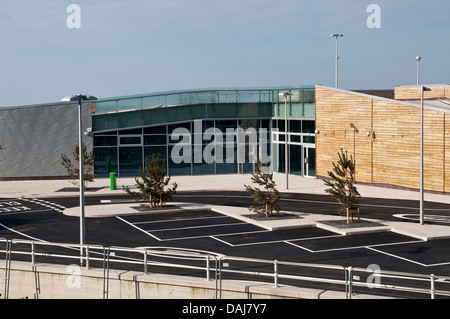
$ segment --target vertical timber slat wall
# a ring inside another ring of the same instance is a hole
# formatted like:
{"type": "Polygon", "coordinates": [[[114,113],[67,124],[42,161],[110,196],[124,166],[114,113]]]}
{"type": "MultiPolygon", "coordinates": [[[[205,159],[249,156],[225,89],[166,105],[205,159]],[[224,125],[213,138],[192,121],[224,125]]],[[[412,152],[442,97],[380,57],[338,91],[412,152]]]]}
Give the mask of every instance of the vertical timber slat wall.
{"type": "MultiPolygon", "coordinates": [[[[320,86],[316,86],[316,128],[319,132],[316,138],[317,177],[327,177],[333,162],[337,161],[340,148],[354,156],[356,163],[356,178],[358,182],[385,184],[417,189],[420,184],[420,107],[409,105],[404,102],[320,86]]],[[[436,110],[424,109],[424,189],[442,192],[450,192],[450,115],[436,110]]],[[[447,93],[441,89],[442,96],[447,93]]]]}

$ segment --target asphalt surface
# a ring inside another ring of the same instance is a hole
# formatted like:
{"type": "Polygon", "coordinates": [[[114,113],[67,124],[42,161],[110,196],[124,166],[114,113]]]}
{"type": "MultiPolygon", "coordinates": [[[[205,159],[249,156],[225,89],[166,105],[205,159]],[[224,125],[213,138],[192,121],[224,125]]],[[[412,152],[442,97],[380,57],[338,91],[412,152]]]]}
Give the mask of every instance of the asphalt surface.
{"type": "MultiPolygon", "coordinates": [[[[86,243],[106,246],[135,247],[167,247],[210,252],[221,255],[307,263],[329,264],[364,268],[374,264],[385,270],[426,274],[450,275],[450,239],[424,241],[390,232],[374,233],[346,236],[313,227],[288,229],[269,231],[208,210],[185,211],[176,210],[156,213],[100,218],[86,218],[86,243]]],[[[79,218],[62,215],[62,209],[79,206],[79,199],[75,197],[63,197],[43,199],[0,199],[0,238],[33,240],[79,244],[79,218]]],[[[405,200],[385,200],[365,198],[361,204],[361,217],[389,220],[399,220],[394,214],[418,214],[418,202],[405,200]]],[[[282,210],[334,215],[338,205],[325,195],[283,194],[282,210]]],[[[248,207],[253,202],[245,192],[180,192],[174,197],[174,201],[248,207]]],[[[86,196],[86,205],[99,205],[102,200],[109,199],[113,203],[133,202],[128,196],[86,196]]],[[[450,213],[450,205],[426,202],[426,213],[448,217],[450,213]]]]}

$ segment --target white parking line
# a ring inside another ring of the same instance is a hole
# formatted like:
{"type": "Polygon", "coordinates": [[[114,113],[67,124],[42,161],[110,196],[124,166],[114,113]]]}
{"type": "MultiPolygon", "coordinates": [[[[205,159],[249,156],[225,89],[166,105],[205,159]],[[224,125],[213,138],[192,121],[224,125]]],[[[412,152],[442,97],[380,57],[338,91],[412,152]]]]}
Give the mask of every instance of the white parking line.
{"type": "MultiPolygon", "coordinates": [[[[287,240],[286,239],[269,241],[264,241],[249,243],[238,244],[234,245],[235,247],[246,246],[258,245],[265,244],[278,243],[282,242],[295,241],[301,241],[318,239],[325,238],[341,237],[346,235],[344,235],[338,234],[340,235],[323,236],[315,237],[311,237],[295,239],[296,238],[287,240]]],[[[303,249],[308,250],[300,246],[293,244],[292,245],[303,248],[303,249]]]]}
{"type": "Polygon", "coordinates": [[[190,220],[188,221],[202,219],[200,220],[209,219],[226,218],[230,218],[227,216],[214,216],[212,217],[199,217],[189,218],[175,219],[161,220],[153,221],[149,221],[135,222],[134,224],[138,225],[139,224],[150,224],[157,223],[170,222],[183,221],[190,220]]]}
{"type": "Polygon", "coordinates": [[[413,260],[402,257],[389,253],[376,249],[372,247],[365,247],[368,249],[377,252],[381,254],[387,255],[398,259],[406,261],[412,263],[417,264],[422,266],[427,267],[427,265],[422,263],[417,262],[413,260]]]}
{"type": "Polygon", "coordinates": [[[175,228],[171,228],[152,230],[146,230],[149,231],[153,232],[168,231],[178,230],[189,229],[208,228],[220,227],[233,225],[237,225],[248,224],[244,222],[238,223],[240,222],[235,222],[237,223],[218,224],[209,225],[195,226],[181,227],[175,228]]]}
{"type": "Polygon", "coordinates": [[[159,241],[163,241],[161,239],[150,233],[138,227],[132,223],[129,222],[119,216],[116,216],[116,218],[131,226],[153,238],[159,241]]]}
{"type": "Polygon", "coordinates": [[[217,238],[214,236],[208,236],[211,238],[218,241],[223,243],[229,246],[234,247],[234,245],[223,240],[219,238],[217,238]]]}
{"type": "MultiPolygon", "coordinates": [[[[214,235],[199,235],[199,236],[182,237],[176,238],[164,239],[160,241],[168,241],[179,240],[190,239],[205,238],[207,237],[215,239],[220,241],[222,241],[216,238],[213,238],[214,235]]],[[[261,231],[242,232],[234,233],[222,234],[218,234],[214,236],[228,236],[232,235],[249,234],[263,232],[268,232],[267,230],[263,230],[261,231]]]]}
{"type": "Polygon", "coordinates": [[[0,227],[2,227],[7,230],[15,233],[30,239],[35,241],[42,242],[47,242],[47,241],[36,238],[26,234],[13,229],[6,226],[0,223],[0,227]]]}

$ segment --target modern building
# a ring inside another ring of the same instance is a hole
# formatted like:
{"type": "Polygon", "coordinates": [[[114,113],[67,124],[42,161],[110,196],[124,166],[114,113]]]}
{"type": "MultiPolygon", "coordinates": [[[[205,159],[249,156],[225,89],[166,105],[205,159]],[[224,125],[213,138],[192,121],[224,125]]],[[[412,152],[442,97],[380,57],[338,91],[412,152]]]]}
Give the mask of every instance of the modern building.
{"type": "MultiPolygon", "coordinates": [[[[120,177],[137,176],[139,168],[143,167],[145,159],[159,153],[170,175],[239,174],[252,172],[257,158],[262,159],[272,171],[285,173],[287,163],[290,174],[308,177],[326,178],[341,148],[351,154],[356,162],[356,178],[358,182],[405,188],[419,189],[421,106],[421,86],[400,86],[390,90],[352,91],[318,85],[266,88],[222,88],[175,91],[100,99],[82,102],[83,126],[83,141],[95,155],[95,172],[98,177],[106,177],[113,171],[120,177]]],[[[0,179],[20,179],[67,178],[67,173],[61,163],[61,154],[71,154],[78,143],[78,102],[61,102],[57,103],[17,107],[0,108],[0,179]]],[[[426,85],[430,90],[424,91],[424,186],[427,191],[450,192],[450,85],[426,85]]]]}
{"type": "MultiPolygon", "coordinates": [[[[119,177],[136,176],[146,157],[158,154],[165,159],[169,175],[227,174],[252,172],[258,155],[263,153],[270,158],[266,163],[275,171],[285,172],[286,118],[289,131],[289,171],[294,175],[315,176],[314,128],[315,106],[314,86],[271,88],[236,88],[177,91],[101,99],[94,101],[84,101],[82,105],[83,131],[90,134],[83,134],[83,141],[95,154],[95,172],[98,177],[109,176],[109,172],[116,172],[119,177]],[[214,137],[206,138],[205,131],[213,129],[214,137]],[[213,162],[205,157],[205,148],[213,157],[213,162]],[[284,92],[291,93],[285,100],[284,92]],[[176,135],[181,129],[184,134],[176,135]]],[[[59,103],[0,109],[0,146],[0,179],[65,178],[67,173],[61,164],[61,154],[71,154],[78,142],[78,127],[77,102],[63,102],[59,103]]]]}

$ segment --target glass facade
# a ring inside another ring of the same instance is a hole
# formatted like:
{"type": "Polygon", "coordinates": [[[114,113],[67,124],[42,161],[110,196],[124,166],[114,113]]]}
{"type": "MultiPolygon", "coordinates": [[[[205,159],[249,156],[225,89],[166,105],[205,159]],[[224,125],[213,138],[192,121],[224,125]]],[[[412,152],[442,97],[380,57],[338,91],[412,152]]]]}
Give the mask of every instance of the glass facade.
{"type": "Polygon", "coordinates": [[[233,174],[253,172],[256,158],[265,158],[272,171],[285,172],[285,148],[287,139],[289,146],[289,170],[291,174],[306,176],[315,176],[315,153],[314,88],[308,87],[296,88],[221,90],[170,92],[97,101],[93,106],[95,172],[98,177],[106,177],[111,172],[116,172],[119,177],[133,177],[138,175],[138,170],[142,167],[146,158],[151,158],[153,154],[160,154],[160,159],[165,161],[169,175],[233,174]],[[293,94],[288,99],[288,134],[286,134],[285,115],[285,97],[279,94],[287,90],[293,94]]]}

